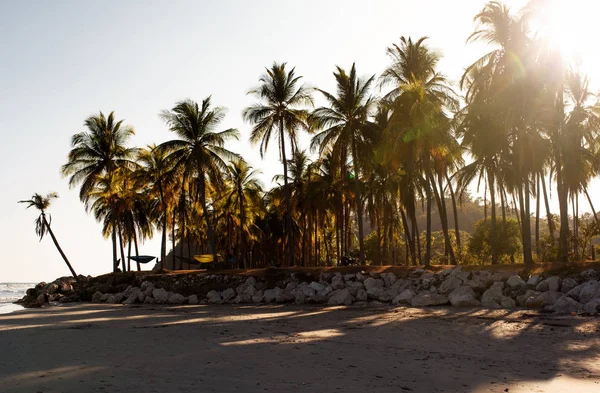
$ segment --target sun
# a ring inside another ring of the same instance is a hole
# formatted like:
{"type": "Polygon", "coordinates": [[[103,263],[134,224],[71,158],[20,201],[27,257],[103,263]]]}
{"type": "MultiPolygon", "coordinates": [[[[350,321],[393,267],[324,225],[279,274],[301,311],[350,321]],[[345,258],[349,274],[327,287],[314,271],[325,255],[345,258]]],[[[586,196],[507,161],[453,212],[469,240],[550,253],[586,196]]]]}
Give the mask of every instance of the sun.
{"type": "Polygon", "coordinates": [[[593,0],[547,0],[540,2],[543,5],[539,8],[540,14],[540,22],[538,28],[538,32],[541,36],[546,38],[557,47],[566,58],[579,59],[590,53],[594,53],[598,42],[595,31],[599,22],[597,16],[600,9],[600,3],[593,0]]]}

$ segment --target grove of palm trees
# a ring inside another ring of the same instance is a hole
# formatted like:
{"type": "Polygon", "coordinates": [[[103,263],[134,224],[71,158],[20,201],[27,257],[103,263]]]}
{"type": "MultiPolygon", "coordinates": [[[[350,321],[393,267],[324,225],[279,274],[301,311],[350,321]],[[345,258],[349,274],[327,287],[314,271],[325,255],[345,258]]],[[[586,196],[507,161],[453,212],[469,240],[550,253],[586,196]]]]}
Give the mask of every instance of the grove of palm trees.
{"type": "MultiPolygon", "coordinates": [[[[201,101],[185,99],[166,109],[157,108],[169,138],[165,143],[138,147],[128,144],[134,129],[116,114],[99,112],[84,121],[85,130],[72,136],[72,149],[61,171],[77,189],[86,210],[102,223],[102,235],[112,238],[112,271],[132,269],[127,257],[139,253],[139,244],[154,236],[161,236],[160,261],[178,270],[194,262],[194,255],[211,255],[215,267],[325,266],[355,264],[400,265],[522,263],[529,268],[536,262],[564,262],[594,258],[593,242],[600,229],[588,185],[599,174],[600,106],[590,88],[590,80],[541,33],[530,27],[543,15],[543,3],[532,1],[523,10],[511,10],[501,3],[492,0],[475,16],[476,30],[465,41],[485,43],[489,51],[472,64],[464,64],[464,74],[458,82],[447,79],[439,65],[443,54],[430,46],[427,37],[403,37],[388,45],[389,65],[377,74],[362,75],[360,64],[331,65],[336,91],[326,91],[310,85],[310,76],[282,61],[267,65],[239,94],[249,94],[255,101],[241,114],[250,131],[249,144],[263,151],[278,149],[282,172],[269,188],[256,179],[261,169],[251,167],[241,155],[230,150],[227,143],[240,137],[240,131],[221,127],[225,109],[212,102],[210,92],[190,92],[191,97],[203,94],[201,101]],[[471,193],[481,194],[482,219],[473,230],[457,219],[466,204],[472,204],[471,193]],[[590,204],[594,214],[581,215],[579,201],[590,204]],[[551,212],[550,197],[558,199],[558,215],[551,212]],[[311,136],[310,146],[301,146],[300,137],[305,133],[311,136]]],[[[42,213],[41,235],[50,228],[42,213]]]]}

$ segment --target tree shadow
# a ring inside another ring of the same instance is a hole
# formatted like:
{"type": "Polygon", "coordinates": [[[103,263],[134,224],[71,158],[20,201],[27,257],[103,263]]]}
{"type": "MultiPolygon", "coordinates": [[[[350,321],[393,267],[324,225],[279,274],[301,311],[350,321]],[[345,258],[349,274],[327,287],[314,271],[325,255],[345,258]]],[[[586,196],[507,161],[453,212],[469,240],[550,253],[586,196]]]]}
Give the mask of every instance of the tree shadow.
{"type": "Polygon", "coordinates": [[[0,316],[0,384],[3,392],[158,391],[262,392],[266,391],[421,392],[544,391],[600,391],[600,319],[575,317],[553,317],[528,311],[437,308],[417,309],[385,305],[340,307],[281,305],[246,306],[139,306],[135,307],[80,304],[45,310],[31,310],[0,316]]]}

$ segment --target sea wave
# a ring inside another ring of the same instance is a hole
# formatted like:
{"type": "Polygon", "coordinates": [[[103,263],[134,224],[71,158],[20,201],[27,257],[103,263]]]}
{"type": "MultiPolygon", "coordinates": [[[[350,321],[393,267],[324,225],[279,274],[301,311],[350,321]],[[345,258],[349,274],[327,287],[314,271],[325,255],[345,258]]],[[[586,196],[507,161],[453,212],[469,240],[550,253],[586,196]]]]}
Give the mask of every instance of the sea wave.
{"type": "Polygon", "coordinates": [[[35,283],[0,283],[0,304],[5,303],[11,303],[25,296],[27,289],[35,286],[35,283]]]}

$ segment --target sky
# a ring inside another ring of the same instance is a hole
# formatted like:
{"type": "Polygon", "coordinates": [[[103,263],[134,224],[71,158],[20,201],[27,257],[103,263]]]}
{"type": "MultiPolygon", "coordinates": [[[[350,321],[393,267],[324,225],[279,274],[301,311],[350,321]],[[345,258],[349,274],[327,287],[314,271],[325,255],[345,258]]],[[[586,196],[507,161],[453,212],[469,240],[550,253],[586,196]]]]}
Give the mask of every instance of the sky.
{"type": "MultiPolygon", "coordinates": [[[[384,49],[404,36],[429,36],[429,45],[444,54],[439,68],[452,80],[457,81],[465,67],[485,52],[486,46],[464,42],[474,28],[473,17],[484,5],[484,1],[325,0],[283,1],[268,0],[203,2],[199,1],[60,1],[0,0],[0,181],[0,254],[0,282],[29,282],[53,279],[69,273],[49,237],[39,242],[34,232],[35,211],[28,211],[16,201],[30,198],[33,193],[58,192],[60,198],[51,205],[52,229],[78,274],[95,275],[111,270],[111,241],[102,238],[100,226],[78,200],[78,189],[69,189],[67,180],[60,175],[60,168],[66,161],[72,135],[84,131],[83,122],[90,114],[115,112],[115,116],[136,128],[131,144],[137,146],[163,142],[173,137],[157,114],[162,110],[172,108],[177,101],[188,98],[199,101],[212,94],[212,104],[228,108],[222,129],[233,127],[240,129],[241,139],[226,146],[241,155],[253,166],[261,170],[263,184],[268,187],[274,175],[282,171],[276,148],[261,159],[257,147],[248,143],[250,125],[243,122],[241,111],[254,101],[246,92],[257,84],[260,74],[276,60],[294,66],[306,85],[332,91],[335,87],[332,73],[336,64],[347,69],[355,62],[359,74],[364,76],[379,75],[389,62],[384,49]]],[[[567,15],[579,21],[556,26],[556,37],[572,50],[591,43],[595,2],[582,0],[568,1],[557,0],[557,16],[567,15]]],[[[600,70],[600,58],[589,49],[581,58],[587,70],[600,70]]],[[[159,255],[159,234],[140,248],[141,254],[159,255]]],[[[526,2],[522,0],[506,1],[516,10],[526,2]]],[[[309,137],[305,135],[300,142],[308,149],[309,137]]],[[[600,188],[594,185],[591,195],[599,195],[600,188]]]]}

